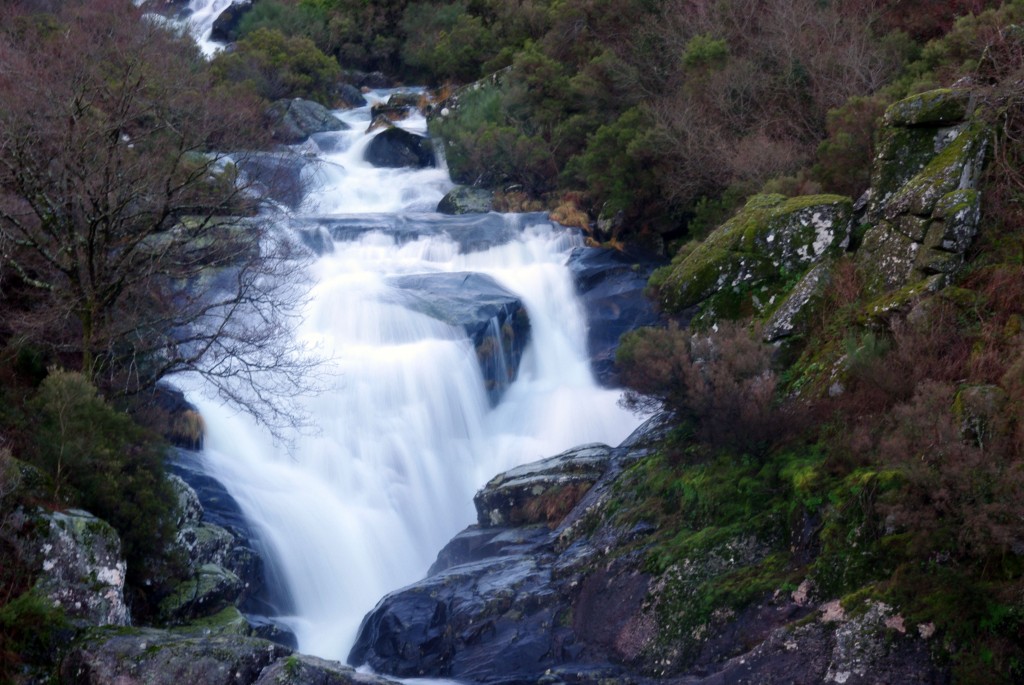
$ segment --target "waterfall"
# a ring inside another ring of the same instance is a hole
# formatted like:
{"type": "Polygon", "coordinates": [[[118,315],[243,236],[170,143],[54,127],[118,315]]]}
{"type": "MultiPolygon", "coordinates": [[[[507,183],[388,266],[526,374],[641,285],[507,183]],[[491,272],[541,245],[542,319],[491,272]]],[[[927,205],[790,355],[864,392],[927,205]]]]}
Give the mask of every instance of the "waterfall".
{"type": "Polygon", "coordinates": [[[223,46],[210,40],[210,36],[213,25],[218,16],[236,0],[190,0],[187,9],[189,30],[205,55],[210,56],[223,46]]]}
{"type": "MultiPolygon", "coordinates": [[[[192,380],[181,380],[209,426],[202,458],[205,469],[222,483],[236,499],[266,550],[270,576],[282,582],[276,619],[293,629],[303,652],[344,661],[362,617],[387,592],[421,578],[446,540],[475,520],[471,497],[489,478],[506,469],[590,441],[618,444],[639,421],[617,405],[618,393],[598,387],[591,374],[586,349],[586,324],[566,263],[569,251],[582,242],[579,235],[536,214],[441,217],[432,210],[452,184],[445,169],[377,169],[363,162],[369,107],[337,114],[352,130],[314,136],[301,150],[321,160],[307,171],[312,188],[300,212],[282,219],[282,227],[329,236],[326,251],[310,266],[314,286],[297,335],[332,360],[322,372],[327,391],[302,401],[302,412],[318,430],[296,435],[291,449],[280,448],[251,420],[203,396],[192,380]],[[466,273],[483,274],[520,299],[529,317],[529,338],[515,378],[494,403],[487,390],[477,353],[463,328],[430,313],[430,293],[409,293],[395,284],[414,275],[429,280],[466,273]]],[[[426,129],[422,117],[414,115],[400,125],[420,133],[426,129]]]]}

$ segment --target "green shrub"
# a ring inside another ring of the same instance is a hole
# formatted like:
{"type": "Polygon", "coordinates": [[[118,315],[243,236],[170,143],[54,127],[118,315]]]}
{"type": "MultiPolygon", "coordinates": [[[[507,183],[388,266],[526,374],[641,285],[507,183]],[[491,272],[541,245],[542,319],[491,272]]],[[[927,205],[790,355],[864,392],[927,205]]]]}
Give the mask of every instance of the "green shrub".
{"type": "Polygon", "coordinates": [[[616,364],[627,387],[623,402],[625,406],[645,411],[664,406],[690,425],[696,438],[710,449],[761,456],[779,444],[786,435],[798,429],[795,422],[782,415],[775,402],[776,377],[771,368],[771,348],[763,343],[743,325],[732,323],[718,324],[716,331],[696,335],[672,325],[668,329],[642,328],[623,335],[616,356],[616,364]]]}
{"type": "Polygon", "coordinates": [[[401,51],[406,65],[423,71],[435,80],[471,81],[481,76],[481,65],[493,59],[497,52],[494,37],[481,18],[467,13],[463,4],[458,2],[444,5],[411,4],[407,7],[402,22],[402,28],[407,38],[401,51]]]}
{"type": "Polygon", "coordinates": [[[99,397],[95,388],[79,373],[53,369],[43,382],[30,404],[36,415],[31,460],[53,479],[53,496],[56,501],[83,508],[111,524],[119,532],[128,564],[129,582],[137,585],[162,579],[163,575],[173,571],[173,560],[165,557],[168,546],[173,539],[177,497],[165,476],[162,459],[165,446],[156,438],[142,429],[126,415],[115,410],[99,397]]]}
{"type": "Polygon", "coordinates": [[[60,631],[68,626],[64,612],[54,606],[48,598],[30,590],[0,605],[0,682],[9,683],[19,682],[16,675],[26,666],[40,666],[52,663],[53,654],[58,646],[60,631]]]}
{"type": "Polygon", "coordinates": [[[320,51],[311,39],[299,36],[287,36],[277,29],[259,28],[237,42],[234,51],[218,53],[210,65],[218,80],[246,84],[262,97],[271,100],[300,97],[330,105],[332,100],[331,92],[342,74],[337,62],[320,51]]]}

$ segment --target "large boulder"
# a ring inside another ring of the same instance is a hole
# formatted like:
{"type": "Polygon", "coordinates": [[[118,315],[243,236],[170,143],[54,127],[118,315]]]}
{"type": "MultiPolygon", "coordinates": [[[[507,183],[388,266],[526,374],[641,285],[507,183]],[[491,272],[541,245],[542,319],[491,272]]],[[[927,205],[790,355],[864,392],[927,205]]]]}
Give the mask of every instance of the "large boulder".
{"type": "Polygon", "coordinates": [[[432,144],[429,138],[417,135],[397,127],[390,127],[380,132],[371,140],[364,153],[366,161],[376,167],[395,168],[424,168],[436,166],[432,144]]]}
{"type": "Polygon", "coordinates": [[[673,265],[655,273],[661,304],[667,312],[680,312],[701,305],[703,316],[711,320],[721,317],[730,318],[750,310],[761,312],[773,306],[781,295],[788,291],[787,283],[825,258],[839,254],[848,247],[853,219],[853,203],[849,198],[832,195],[803,196],[788,199],[780,195],[755,195],[738,214],[710,234],[706,240],[673,260],[673,265]]]}
{"type": "Polygon", "coordinates": [[[494,403],[516,378],[521,358],[529,337],[530,322],[525,307],[517,295],[501,286],[489,276],[477,273],[434,273],[391,277],[388,282],[396,291],[398,304],[464,330],[473,343],[490,398],[494,403]]]}
{"type": "Polygon", "coordinates": [[[325,107],[318,103],[300,98],[276,100],[266,111],[265,117],[271,129],[271,134],[274,139],[283,144],[295,144],[303,142],[313,134],[323,132],[345,130],[348,126],[335,116],[325,107]]]}
{"type": "Polygon", "coordinates": [[[612,449],[599,443],[579,447],[541,461],[520,466],[495,477],[474,496],[474,504],[478,513],[478,522],[481,527],[488,527],[542,523],[554,527],[576,506],[583,496],[607,469],[612,453],[612,449]]]}
{"type": "Polygon", "coordinates": [[[210,39],[217,42],[230,43],[237,39],[239,25],[242,19],[253,7],[253,0],[235,0],[214,20],[211,30],[210,39]]]}
{"type": "Polygon", "coordinates": [[[366,99],[360,89],[349,83],[345,83],[338,86],[336,90],[337,99],[341,102],[344,107],[351,108],[357,108],[366,106],[368,104],[366,99]]]}
{"type": "Polygon", "coordinates": [[[587,344],[592,367],[598,380],[605,385],[613,386],[617,384],[617,371],[615,365],[615,356],[621,335],[638,327],[656,325],[660,319],[653,302],[645,293],[648,279],[658,264],[647,260],[638,260],[620,251],[589,247],[575,248],[569,258],[568,264],[583,305],[587,321],[587,344]]]}
{"type": "Polygon", "coordinates": [[[494,192],[486,189],[464,186],[456,186],[445,195],[438,204],[436,211],[443,214],[455,215],[477,213],[486,213],[494,210],[494,192]]]}
{"type": "Polygon", "coordinates": [[[375,675],[360,673],[340,663],[292,652],[289,648],[259,638],[213,632],[204,626],[173,632],[153,629],[92,630],[72,644],[60,666],[58,682],[70,685],[182,685],[188,683],[207,685],[394,685],[393,681],[375,675]]]}
{"type": "Polygon", "coordinates": [[[302,172],[311,161],[307,158],[291,152],[250,152],[238,158],[236,163],[239,169],[244,172],[249,182],[259,188],[265,196],[290,209],[298,209],[306,193],[306,185],[302,172]]]}
{"type": "Polygon", "coordinates": [[[124,626],[130,624],[130,614],[124,598],[124,587],[127,565],[121,553],[121,543],[116,531],[106,522],[84,511],[72,509],[64,512],[51,512],[40,514],[39,518],[46,531],[40,541],[42,564],[36,588],[63,609],[74,622],[80,625],[107,625],[124,626]]]}
{"type": "MultiPolygon", "coordinates": [[[[580,652],[572,626],[571,599],[582,576],[574,563],[559,567],[555,544],[568,524],[564,519],[555,529],[545,525],[471,527],[455,538],[441,553],[428,578],[384,598],[364,620],[348,661],[401,677],[443,677],[471,681],[535,682],[549,670],[575,661],[580,652]]],[[[569,452],[534,469],[518,469],[493,481],[494,497],[477,495],[479,518],[490,522],[496,508],[502,509],[502,523],[529,508],[530,491],[535,487],[541,500],[555,489],[574,489],[573,500],[583,492],[572,485],[574,475],[591,486],[588,495],[594,497],[594,484],[613,464],[620,468],[625,454],[600,445],[580,450],[577,465],[569,452]]],[[[577,668],[595,677],[616,677],[622,670],[606,660],[577,668]]]]}
{"type": "Polygon", "coordinates": [[[980,218],[979,181],[989,142],[989,128],[971,118],[968,93],[942,88],[896,102],[887,110],[879,138],[879,150],[872,175],[872,193],[867,215],[873,226],[866,232],[857,255],[857,264],[868,291],[882,297],[875,309],[880,313],[897,306],[923,290],[942,286],[946,278],[962,266],[964,253],[977,234],[980,218]],[[894,297],[893,291],[906,290],[903,297],[894,297]],[[922,287],[927,280],[931,285],[922,287]]]}

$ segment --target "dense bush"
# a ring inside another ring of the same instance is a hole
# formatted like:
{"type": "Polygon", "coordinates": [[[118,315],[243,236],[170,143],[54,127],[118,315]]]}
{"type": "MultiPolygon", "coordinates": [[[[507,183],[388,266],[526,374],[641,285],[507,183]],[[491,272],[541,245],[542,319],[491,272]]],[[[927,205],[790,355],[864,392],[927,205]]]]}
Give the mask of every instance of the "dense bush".
{"type": "Polygon", "coordinates": [[[676,413],[679,419],[690,425],[695,437],[712,449],[763,456],[767,450],[777,446],[792,427],[777,409],[775,394],[777,379],[771,367],[771,350],[742,324],[719,324],[716,331],[697,334],[676,327],[639,329],[623,336],[615,358],[623,382],[627,387],[623,402],[628,407],[642,411],[663,407],[676,413]]]}
{"type": "Polygon", "coordinates": [[[158,583],[174,570],[173,559],[167,558],[168,548],[173,540],[177,498],[165,476],[163,465],[164,444],[141,428],[127,415],[117,411],[98,396],[95,387],[79,373],[53,369],[43,382],[31,403],[33,414],[29,460],[44,470],[51,478],[53,500],[64,505],[80,507],[109,522],[119,532],[128,564],[129,582],[137,587],[158,583]]]}
{"type": "Polygon", "coordinates": [[[330,104],[333,97],[332,93],[342,73],[337,62],[321,52],[311,39],[299,36],[286,36],[277,29],[259,28],[236,42],[234,51],[218,53],[211,66],[216,77],[223,81],[246,84],[262,97],[270,100],[299,97],[315,100],[324,104],[330,104]]]}

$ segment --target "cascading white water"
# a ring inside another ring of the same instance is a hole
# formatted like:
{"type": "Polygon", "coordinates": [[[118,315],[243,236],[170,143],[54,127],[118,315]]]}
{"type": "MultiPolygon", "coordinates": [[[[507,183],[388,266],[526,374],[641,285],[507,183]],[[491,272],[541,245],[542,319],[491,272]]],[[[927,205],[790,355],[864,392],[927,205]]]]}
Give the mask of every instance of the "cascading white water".
{"type": "MultiPolygon", "coordinates": [[[[565,261],[580,237],[533,215],[532,224],[521,216],[506,217],[514,239],[481,251],[467,252],[443,234],[402,241],[384,231],[362,232],[357,239],[339,243],[312,264],[313,291],[298,335],[335,361],[323,372],[328,391],[303,401],[302,410],[318,429],[316,435],[297,435],[292,450],[285,452],[248,419],[193,391],[189,394],[207,420],[204,466],[237,500],[268,551],[273,576],[285,584],[290,601],[279,619],[295,631],[302,652],[344,660],[363,616],[387,592],[421,578],[445,541],[475,519],[471,496],[487,479],[504,470],[592,440],[617,445],[639,421],[617,405],[618,393],[597,387],[587,361],[584,318],[565,261]],[[475,350],[463,330],[402,307],[389,276],[478,271],[520,296],[531,319],[530,339],[516,378],[495,407],[490,405],[475,350]]],[[[304,151],[330,150],[310,174],[316,188],[308,196],[302,213],[318,216],[359,215],[366,225],[440,220],[430,212],[451,184],[445,169],[375,169],[362,160],[370,112],[366,108],[342,114],[352,131],[317,135],[304,151]]],[[[423,119],[414,118],[402,125],[422,131],[423,119]]]]}
{"type": "Polygon", "coordinates": [[[190,0],[187,8],[189,29],[204,54],[210,56],[223,46],[210,40],[210,36],[213,25],[218,16],[236,0],[190,0]]]}

